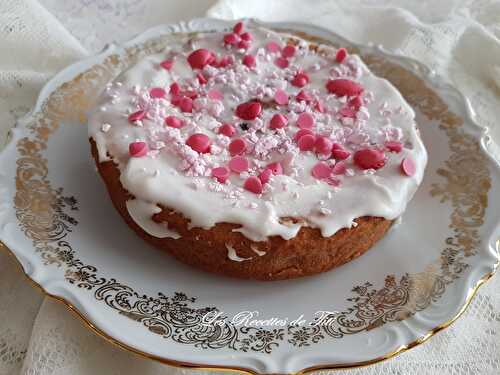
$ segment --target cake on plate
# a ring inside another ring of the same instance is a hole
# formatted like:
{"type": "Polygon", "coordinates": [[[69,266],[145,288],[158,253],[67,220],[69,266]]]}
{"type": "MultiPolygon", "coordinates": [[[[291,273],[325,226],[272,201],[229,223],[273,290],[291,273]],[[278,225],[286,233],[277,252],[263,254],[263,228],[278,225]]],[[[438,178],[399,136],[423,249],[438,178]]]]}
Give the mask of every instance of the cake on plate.
{"type": "Polygon", "coordinates": [[[264,280],[288,279],[323,272],[360,256],[382,237],[405,209],[422,180],[427,160],[427,154],[418,132],[413,110],[389,82],[374,75],[357,55],[349,54],[346,49],[316,44],[292,35],[238,22],[231,31],[179,35],[162,53],[145,57],[106,86],[88,120],[91,150],[114,205],[127,224],[142,238],[186,263],[207,271],[234,277],[264,280]]]}

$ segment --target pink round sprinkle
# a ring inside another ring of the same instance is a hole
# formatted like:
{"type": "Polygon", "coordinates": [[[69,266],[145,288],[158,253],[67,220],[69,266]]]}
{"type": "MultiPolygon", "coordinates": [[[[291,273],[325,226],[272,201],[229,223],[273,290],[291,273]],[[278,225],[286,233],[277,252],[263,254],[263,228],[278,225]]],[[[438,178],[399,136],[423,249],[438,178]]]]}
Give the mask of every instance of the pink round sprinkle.
{"type": "Polygon", "coordinates": [[[395,152],[398,153],[402,151],[403,147],[403,145],[401,142],[395,141],[389,141],[384,143],[385,147],[391,152],[395,152]]]}
{"type": "Polygon", "coordinates": [[[223,38],[224,44],[231,45],[236,45],[239,41],[240,39],[238,35],[234,33],[228,33],[230,34],[225,34],[223,38]]]}
{"type": "Polygon", "coordinates": [[[208,97],[213,100],[217,100],[221,101],[225,98],[224,97],[223,93],[219,90],[214,88],[214,89],[209,90],[207,94],[208,97]]]}
{"type": "Polygon", "coordinates": [[[373,148],[367,148],[356,151],[353,158],[355,164],[362,169],[377,169],[382,168],[385,164],[385,155],[383,151],[373,148]]]}
{"type": "Polygon", "coordinates": [[[312,168],[311,172],[312,176],[318,179],[325,179],[331,176],[332,172],[332,170],[329,165],[324,162],[319,162],[312,168]]]}
{"type": "Polygon", "coordinates": [[[294,56],[295,54],[296,49],[295,46],[288,44],[290,45],[285,46],[282,51],[282,56],[286,58],[290,58],[294,56]]]}
{"type": "Polygon", "coordinates": [[[277,89],[274,95],[274,99],[278,105],[287,105],[288,103],[289,98],[287,93],[283,90],[281,89],[277,89]]]}
{"type": "Polygon", "coordinates": [[[165,121],[166,125],[175,128],[180,128],[184,126],[184,121],[176,116],[170,115],[165,118],[165,121]]]}
{"type": "Polygon", "coordinates": [[[273,129],[279,129],[283,128],[287,125],[288,121],[287,117],[281,114],[274,114],[270,121],[270,128],[273,129]]]}
{"type": "Polygon", "coordinates": [[[277,162],[273,162],[269,164],[268,164],[265,169],[271,171],[273,175],[279,175],[283,174],[283,169],[281,163],[277,162]]]}
{"type": "Polygon", "coordinates": [[[237,106],[236,111],[236,115],[240,118],[244,120],[253,120],[257,118],[260,114],[262,110],[262,107],[260,103],[256,101],[252,101],[244,103],[243,103],[237,106]]]}
{"type": "Polygon", "coordinates": [[[244,26],[243,22],[239,21],[241,22],[238,22],[234,25],[233,30],[234,33],[239,34],[243,31],[244,26]]]}
{"type": "Polygon", "coordinates": [[[260,180],[262,184],[264,184],[268,183],[273,173],[272,172],[270,169],[264,169],[259,175],[258,177],[260,180]]]}
{"type": "Polygon", "coordinates": [[[245,41],[250,42],[254,39],[253,38],[252,34],[248,32],[245,32],[240,35],[240,38],[245,41]]]}
{"type": "Polygon", "coordinates": [[[315,142],[315,152],[319,154],[325,155],[329,155],[332,151],[332,143],[330,139],[324,136],[317,136],[315,142]]]}
{"type": "Polygon", "coordinates": [[[339,115],[346,118],[356,118],[356,115],[357,111],[356,111],[352,108],[347,106],[343,106],[338,112],[339,115]]]}
{"type": "Polygon", "coordinates": [[[235,133],[236,132],[235,127],[230,124],[226,123],[219,127],[218,132],[228,137],[232,137],[235,133]]]}
{"type": "Polygon", "coordinates": [[[407,176],[413,176],[416,172],[416,166],[412,158],[407,157],[403,159],[401,163],[401,171],[407,176]]]}
{"type": "Polygon", "coordinates": [[[314,133],[309,129],[302,129],[298,131],[297,131],[294,136],[294,140],[297,141],[303,136],[306,135],[312,135],[314,138],[314,133]]]}
{"type": "Polygon", "coordinates": [[[234,172],[239,174],[248,170],[249,166],[249,162],[248,161],[245,157],[239,156],[235,156],[230,160],[228,165],[230,169],[234,172]]]}
{"type": "Polygon", "coordinates": [[[175,82],[170,85],[170,89],[169,90],[170,94],[175,95],[179,95],[181,91],[181,89],[180,85],[176,82],[175,82]]]}
{"type": "Polygon", "coordinates": [[[228,148],[229,151],[231,156],[241,155],[242,154],[246,151],[247,145],[244,139],[240,138],[239,138],[232,140],[229,145],[228,148]]]}
{"type": "Polygon", "coordinates": [[[129,115],[128,118],[129,122],[133,123],[134,122],[139,121],[145,118],[146,112],[142,110],[139,110],[129,115]]]}
{"type": "Polygon", "coordinates": [[[244,40],[240,40],[237,46],[238,49],[242,49],[247,50],[250,46],[250,41],[244,40]]]}
{"type": "Polygon", "coordinates": [[[149,91],[149,96],[153,98],[158,99],[164,98],[167,93],[166,94],[165,90],[160,87],[154,87],[150,90],[149,91]]]}
{"type": "Polygon", "coordinates": [[[348,151],[341,148],[334,148],[332,151],[332,157],[337,160],[343,160],[347,159],[350,155],[351,153],[348,151]]]}
{"type": "Polygon", "coordinates": [[[255,194],[261,194],[263,189],[262,183],[260,179],[258,177],[254,176],[250,176],[245,180],[244,184],[244,188],[249,191],[255,194]]]}
{"type": "Polygon", "coordinates": [[[279,67],[280,68],[284,69],[288,67],[289,63],[290,62],[286,59],[287,58],[279,57],[274,60],[275,65],[279,67]]]}
{"type": "Polygon", "coordinates": [[[196,151],[200,153],[209,153],[210,151],[211,142],[210,138],[206,135],[201,133],[196,133],[192,135],[186,140],[186,144],[191,147],[194,151],[196,151]]]}
{"type": "Polygon", "coordinates": [[[347,50],[345,48],[341,48],[337,50],[336,57],[336,62],[341,63],[342,63],[347,56],[347,50]]]}
{"type": "Polygon", "coordinates": [[[256,65],[256,60],[254,56],[252,55],[245,55],[242,60],[242,63],[249,68],[254,68],[256,65]]]}
{"type": "Polygon", "coordinates": [[[297,126],[302,129],[311,129],[314,125],[314,118],[310,113],[304,112],[298,116],[297,121],[297,126]]]}
{"type": "Polygon", "coordinates": [[[217,167],[212,169],[212,176],[216,178],[217,181],[221,183],[225,183],[228,178],[229,178],[230,172],[228,168],[226,167],[217,167]]]}
{"type": "Polygon", "coordinates": [[[187,97],[183,97],[180,101],[179,104],[179,108],[180,108],[182,112],[192,112],[193,106],[193,101],[191,98],[187,97]]]}
{"type": "Polygon", "coordinates": [[[315,139],[314,135],[308,134],[301,136],[298,140],[298,146],[301,151],[309,151],[313,149],[315,143],[315,139]]]}
{"type": "Polygon", "coordinates": [[[362,86],[356,82],[348,79],[334,79],[328,81],[326,85],[328,92],[335,95],[340,97],[347,96],[359,96],[364,90],[362,86]]]}
{"type": "Polygon", "coordinates": [[[344,161],[339,161],[334,165],[332,169],[332,173],[335,175],[344,175],[346,172],[347,168],[344,161]]]}
{"type": "Polygon", "coordinates": [[[275,41],[271,41],[266,44],[266,50],[271,53],[279,52],[281,50],[281,46],[276,42],[275,41]]]}
{"type": "Polygon", "coordinates": [[[173,60],[165,60],[160,63],[160,65],[161,67],[167,70],[170,70],[172,68],[173,64],[173,60]]]}
{"type": "Polygon", "coordinates": [[[130,156],[135,157],[141,157],[146,155],[148,151],[148,147],[146,143],[141,141],[137,141],[139,142],[133,142],[129,144],[129,152],[130,156]]]}
{"type": "Polygon", "coordinates": [[[298,87],[303,87],[309,83],[309,77],[306,73],[300,72],[301,73],[297,73],[291,82],[293,86],[298,87]]]}
{"type": "Polygon", "coordinates": [[[202,48],[194,51],[188,55],[187,60],[190,65],[192,69],[202,69],[213,60],[214,56],[209,50],[205,49],[202,48]]]}

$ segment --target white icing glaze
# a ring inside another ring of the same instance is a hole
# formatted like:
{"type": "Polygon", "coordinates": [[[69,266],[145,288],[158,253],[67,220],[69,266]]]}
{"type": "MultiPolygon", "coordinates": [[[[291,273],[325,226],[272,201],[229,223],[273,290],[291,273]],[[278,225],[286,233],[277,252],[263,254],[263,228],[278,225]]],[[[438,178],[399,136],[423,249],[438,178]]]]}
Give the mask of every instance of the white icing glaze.
{"type": "Polygon", "coordinates": [[[267,253],[265,251],[261,251],[254,246],[255,245],[250,245],[251,250],[257,254],[259,256],[263,256],[267,253]]]}
{"type": "Polygon", "coordinates": [[[147,233],[152,236],[159,238],[169,238],[178,239],[182,237],[175,231],[170,229],[164,224],[157,223],[152,220],[152,216],[157,213],[161,212],[161,209],[156,205],[137,199],[136,199],[126,201],[126,206],[129,213],[133,220],[147,233]]]}
{"type": "Polygon", "coordinates": [[[247,258],[243,258],[238,256],[234,248],[230,245],[226,244],[225,246],[226,246],[228,252],[227,255],[228,259],[233,260],[231,261],[241,262],[245,261],[253,259],[251,258],[253,257],[247,258]]]}
{"type": "MultiPolygon", "coordinates": [[[[423,178],[427,155],[416,128],[413,111],[400,94],[388,81],[374,76],[357,56],[351,54],[342,65],[334,63],[335,50],[325,47],[326,56],[310,52],[305,48],[299,48],[288,69],[279,69],[272,61],[279,55],[267,53],[264,46],[270,39],[284,44],[289,36],[262,29],[251,29],[254,39],[248,53],[256,56],[258,69],[250,70],[241,64],[242,53],[221,46],[222,33],[201,34],[193,40],[181,36],[178,44],[170,47],[160,54],[149,56],[118,77],[103,93],[94,112],[89,117],[89,135],[96,141],[100,161],[108,160],[110,155],[121,171],[121,184],[136,198],[135,202],[156,202],[181,213],[190,220],[190,226],[208,229],[219,223],[226,222],[241,225],[237,230],[255,242],[277,235],[289,240],[295,237],[302,225],[319,228],[323,236],[331,236],[342,228],[350,228],[355,218],[366,216],[377,216],[392,220],[400,216],[423,178]],[[323,98],[327,113],[316,113],[316,131],[350,147],[354,151],[369,142],[379,144],[385,140],[399,140],[407,146],[399,153],[387,153],[386,166],[376,171],[362,171],[350,162],[345,176],[338,177],[342,186],[336,188],[311,176],[311,169],[319,160],[313,152],[298,152],[294,141],[285,142],[266,154],[262,144],[277,142],[276,138],[267,126],[274,113],[286,113],[290,124],[279,133],[289,140],[298,129],[295,122],[299,112],[312,110],[292,98],[301,90],[288,82],[299,66],[308,72],[311,81],[304,89],[323,98]],[[230,157],[226,147],[231,139],[216,132],[222,122],[231,122],[253,148],[248,157],[253,163],[249,173],[255,175],[268,162],[281,161],[286,174],[272,177],[261,196],[242,189],[247,174],[237,175],[233,173],[224,185],[210,177],[211,168],[227,164],[230,157]],[[333,114],[346,100],[326,93],[325,86],[327,79],[338,75],[358,81],[364,88],[367,101],[358,114],[357,120],[341,120],[333,114]],[[290,104],[287,109],[264,109],[260,119],[247,122],[251,131],[245,133],[236,125],[244,121],[235,118],[234,109],[238,104],[257,98],[266,103],[277,88],[285,89],[290,96],[290,104]],[[203,70],[213,77],[202,87],[195,82],[195,73],[186,61],[187,53],[198,48],[206,48],[220,55],[232,53],[237,61],[232,68],[220,70],[208,67],[203,70]],[[149,99],[148,90],[152,87],[168,88],[175,81],[199,91],[203,98],[195,99],[195,107],[204,107],[189,113],[183,113],[166,99],[149,99]],[[199,155],[184,144],[188,135],[201,132],[212,138],[212,153],[199,155]],[[137,140],[147,142],[152,150],[146,157],[129,157],[128,144],[137,140]],[[401,174],[399,166],[404,157],[411,157],[416,165],[416,173],[410,177],[401,174]],[[128,114],[140,108],[147,108],[148,118],[133,125],[127,120],[128,114]],[[184,119],[186,126],[180,129],[166,127],[162,121],[168,114],[184,119]],[[222,92],[225,98],[222,102],[205,98],[207,91],[214,88],[222,92]],[[173,59],[174,63],[170,71],[160,68],[159,63],[167,58],[173,59]],[[300,218],[298,223],[282,222],[285,217],[300,218]],[[258,154],[262,147],[265,155],[258,154]]],[[[134,220],[145,229],[152,230],[142,206],[140,215],[134,207],[134,220]]]]}

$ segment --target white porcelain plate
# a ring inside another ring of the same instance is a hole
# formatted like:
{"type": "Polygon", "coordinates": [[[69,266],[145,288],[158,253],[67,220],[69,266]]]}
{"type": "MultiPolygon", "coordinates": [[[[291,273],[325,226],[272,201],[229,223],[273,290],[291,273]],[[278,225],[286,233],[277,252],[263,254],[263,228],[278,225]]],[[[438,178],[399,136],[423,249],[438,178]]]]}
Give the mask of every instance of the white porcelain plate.
{"type": "Polygon", "coordinates": [[[170,364],[200,367],[231,368],[257,373],[290,373],[308,369],[347,367],[373,363],[392,356],[423,341],[458,317],[469,302],[478,286],[493,273],[499,260],[497,240],[500,236],[498,205],[500,182],[499,166],[488,150],[487,131],[475,125],[466,100],[414,61],[385,53],[380,49],[356,46],[324,30],[302,24],[266,24],[271,28],[293,30],[308,38],[345,46],[360,53],[372,70],[393,82],[415,109],[423,138],[429,152],[430,160],[423,183],[399,224],[380,242],[362,257],[328,273],[296,280],[264,283],[237,280],[211,275],[186,266],[145,243],[130,230],[114,209],[90,156],[85,114],[104,85],[126,67],[143,56],[162,50],[175,36],[174,32],[191,32],[229,28],[229,23],[199,18],[189,23],[155,28],[122,46],[110,46],[101,54],[73,65],[60,73],[45,86],[34,110],[13,129],[10,142],[0,156],[2,201],[0,210],[1,240],[19,261],[27,275],[47,293],[65,302],[99,333],[123,347],[170,364]]]}

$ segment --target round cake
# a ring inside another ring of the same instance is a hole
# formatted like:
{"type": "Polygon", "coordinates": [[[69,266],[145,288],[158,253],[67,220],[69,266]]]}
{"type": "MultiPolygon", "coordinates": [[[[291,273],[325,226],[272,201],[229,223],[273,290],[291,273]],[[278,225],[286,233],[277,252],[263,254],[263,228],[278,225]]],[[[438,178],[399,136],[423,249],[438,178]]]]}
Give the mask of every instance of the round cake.
{"type": "Polygon", "coordinates": [[[207,271],[234,277],[264,280],[286,279],[315,274],[343,264],[361,255],[383,236],[404,210],[422,181],[427,155],[418,131],[413,110],[389,82],[372,74],[360,58],[344,49],[315,44],[291,35],[240,22],[228,31],[175,35],[161,53],[145,57],[106,86],[89,118],[89,134],[92,152],[113,203],[128,225],[142,238],[186,263],[207,271]]]}

